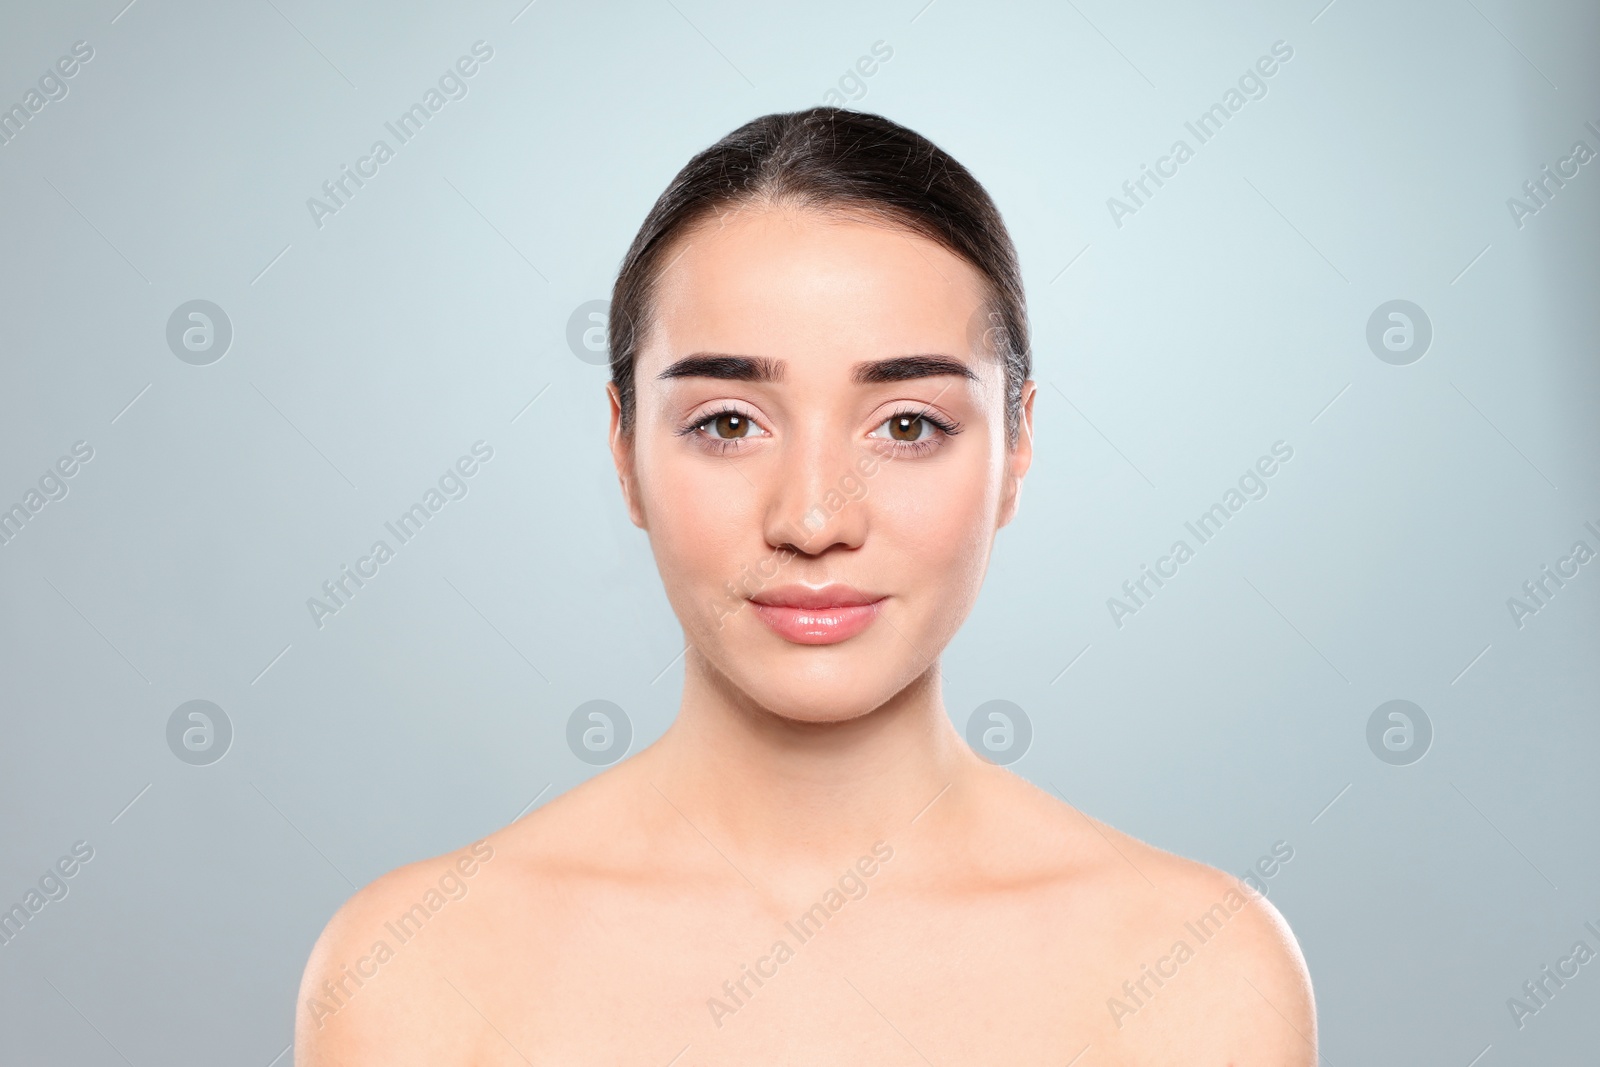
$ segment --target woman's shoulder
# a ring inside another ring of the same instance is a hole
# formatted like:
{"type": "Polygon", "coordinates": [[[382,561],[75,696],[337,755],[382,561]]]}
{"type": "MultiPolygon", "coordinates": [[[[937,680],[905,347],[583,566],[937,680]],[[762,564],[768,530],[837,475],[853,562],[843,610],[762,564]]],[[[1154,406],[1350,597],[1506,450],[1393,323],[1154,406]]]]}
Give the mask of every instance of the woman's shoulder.
{"type": "Polygon", "coordinates": [[[1268,896],[1294,849],[1278,841],[1241,877],[1154,846],[1097,819],[1045,791],[1027,785],[1012,798],[1035,827],[1021,842],[1049,871],[1043,880],[1054,906],[1043,913],[1057,916],[1053,942],[1076,954],[1087,944],[1096,945],[1097,973],[1087,986],[1111,1042],[1150,1051],[1160,1050],[1239,1064],[1316,1064],[1314,1000],[1305,961],[1290,927],[1268,896]]]}
{"type": "Polygon", "coordinates": [[[473,1041],[461,1041],[461,1015],[470,1013],[471,995],[460,987],[478,967],[475,958],[493,948],[494,914],[517,878],[518,852],[526,848],[509,826],[461,848],[397,867],[354,892],[330,919],[312,948],[301,983],[294,1027],[294,1062],[315,1067],[325,1064],[354,1065],[452,1064],[475,1061],[473,1041]]]}
{"type": "Polygon", "coordinates": [[[325,1064],[406,1064],[470,1062],[459,1047],[433,1047],[439,1033],[438,962],[473,909],[465,905],[504,852],[485,839],[446,854],[408,864],[384,874],[353,894],[328,921],[313,947],[301,980],[296,1011],[295,1062],[313,1067],[325,1064]]]}
{"type": "Polygon", "coordinates": [[[545,925],[558,924],[571,881],[588,876],[596,842],[583,831],[605,821],[609,786],[591,780],[476,842],[390,870],[354,893],[330,918],[313,947],[302,978],[296,1012],[296,1063],[308,1065],[440,1065],[475,1062],[474,1041],[462,1039],[463,1029],[493,1037],[494,1031],[476,1018],[471,976],[496,973],[508,938],[522,937],[530,951],[536,951],[537,932],[524,929],[534,915],[545,925]]]}

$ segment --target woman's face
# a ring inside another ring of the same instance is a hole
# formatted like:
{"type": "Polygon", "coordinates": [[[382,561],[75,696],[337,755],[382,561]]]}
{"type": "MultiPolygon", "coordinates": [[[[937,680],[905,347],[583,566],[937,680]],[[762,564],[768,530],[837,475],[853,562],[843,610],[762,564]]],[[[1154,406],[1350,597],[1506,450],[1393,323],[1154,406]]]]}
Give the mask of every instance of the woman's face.
{"type": "Polygon", "coordinates": [[[1006,444],[1003,366],[981,348],[983,277],[964,260],[933,242],[881,222],[846,220],[798,208],[745,207],[680,236],[659,285],[653,318],[636,359],[636,419],[632,438],[622,436],[612,388],[612,448],[633,522],[647,530],[668,596],[691,645],[716,672],[763,709],[797,721],[840,721],[873,711],[929,671],[975,602],[997,529],[1010,520],[1031,455],[1032,382],[1025,384],[1022,431],[1015,449],[1006,444]]]}

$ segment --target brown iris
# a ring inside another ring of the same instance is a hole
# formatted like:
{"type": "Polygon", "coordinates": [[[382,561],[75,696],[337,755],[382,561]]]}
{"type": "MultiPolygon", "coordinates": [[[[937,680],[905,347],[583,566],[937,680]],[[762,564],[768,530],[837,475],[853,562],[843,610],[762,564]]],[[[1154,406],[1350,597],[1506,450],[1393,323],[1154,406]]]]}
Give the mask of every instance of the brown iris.
{"type": "Polygon", "coordinates": [[[747,435],[749,427],[749,420],[740,414],[729,412],[724,412],[716,417],[712,423],[717,437],[725,439],[736,439],[747,435]]]}
{"type": "Polygon", "coordinates": [[[889,425],[891,435],[894,439],[906,442],[915,442],[920,438],[924,420],[920,415],[900,415],[890,418],[889,425]]]}

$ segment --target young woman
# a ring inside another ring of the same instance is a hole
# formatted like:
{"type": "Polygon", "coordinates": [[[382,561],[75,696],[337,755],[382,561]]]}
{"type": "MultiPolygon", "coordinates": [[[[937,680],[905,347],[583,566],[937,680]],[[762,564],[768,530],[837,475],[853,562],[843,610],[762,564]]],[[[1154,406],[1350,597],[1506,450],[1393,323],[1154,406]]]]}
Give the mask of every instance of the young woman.
{"type": "Polygon", "coordinates": [[[1034,399],[1022,282],[1012,243],[992,200],[963,166],[920,135],[876,115],[818,108],[755,119],[692,159],[655,204],[622,264],[611,309],[610,446],[629,515],[646,533],[687,644],[680,715],[658,742],[467,850],[393,871],[357,893],[331,921],[312,953],[301,989],[295,1058],[299,1067],[561,1064],[1204,1064],[1267,1067],[1316,1063],[1314,1007],[1304,961],[1273,906],[1232,878],[1120,834],[973,753],[952,725],[941,698],[939,656],[975,602],[998,529],[1013,519],[1032,454],[1034,399]]]}

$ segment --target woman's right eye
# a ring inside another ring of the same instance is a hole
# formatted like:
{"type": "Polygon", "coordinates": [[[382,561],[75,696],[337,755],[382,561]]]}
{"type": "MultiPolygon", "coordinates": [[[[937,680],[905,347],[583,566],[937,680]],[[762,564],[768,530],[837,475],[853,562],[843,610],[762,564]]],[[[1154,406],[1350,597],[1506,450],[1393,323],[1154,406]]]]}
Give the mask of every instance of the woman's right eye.
{"type": "Polygon", "coordinates": [[[715,437],[726,440],[742,438],[748,435],[751,429],[751,421],[739,412],[721,412],[702,423],[702,427],[709,428],[715,437]]]}
{"type": "Polygon", "coordinates": [[[766,431],[746,413],[740,410],[730,408],[713,412],[678,432],[696,436],[706,443],[726,447],[732,447],[746,440],[768,435],[766,431]]]}

